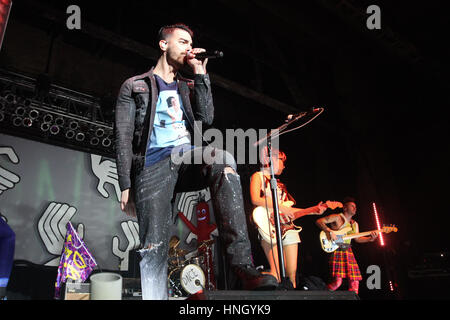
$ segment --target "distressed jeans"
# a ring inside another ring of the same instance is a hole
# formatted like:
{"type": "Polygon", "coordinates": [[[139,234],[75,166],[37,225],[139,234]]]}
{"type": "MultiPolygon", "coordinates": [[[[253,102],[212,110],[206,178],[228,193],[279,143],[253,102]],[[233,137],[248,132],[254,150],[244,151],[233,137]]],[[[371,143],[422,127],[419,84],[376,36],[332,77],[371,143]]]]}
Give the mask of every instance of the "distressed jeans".
{"type": "Polygon", "coordinates": [[[142,259],[140,263],[141,275],[142,296],[144,300],[168,300],[167,284],[168,258],[170,231],[170,224],[173,223],[172,210],[175,193],[199,190],[209,187],[211,194],[214,213],[219,233],[219,239],[225,248],[230,265],[253,264],[251,256],[251,250],[248,236],[240,178],[236,171],[237,167],[233,156],[227,152],[219,149],[212,149],[208,147],[198,147],[179,155],[166,158],[149,167],[144,167],[135,178],[135,200],[139,226],[139,234],[142,248],[140,252],[142,259]]]}

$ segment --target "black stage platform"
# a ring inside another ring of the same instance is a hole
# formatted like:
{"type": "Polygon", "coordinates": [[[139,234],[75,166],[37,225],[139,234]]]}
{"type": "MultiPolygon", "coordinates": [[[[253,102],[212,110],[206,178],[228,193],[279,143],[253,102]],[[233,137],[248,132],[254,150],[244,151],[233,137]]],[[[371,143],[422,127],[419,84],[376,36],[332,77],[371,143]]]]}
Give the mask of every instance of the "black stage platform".
{"type": "Polygon", "coordinates": [[[265,300],[359,300],[359,297],[355,293],[347,291],[337,291],[333,292],[320,290],[308,291],[299,291],[295,290],[283,291],[279,290],[269,291],[255,291],[233,290],[218,290],[216,291],[207,291],[202,294],[188,298],[187,300],[265,300]]]}
{"type": "MultiPolygon", "coordinates": [[[[57,275],[57,268],[43,266],[17,261],[13,270],[12,275],[7,292],[8,300],[53,300],[55,279],[57,275]]],[[[331,292],[324,290],[293,290],[255,291],[233,290],[218,290],[214,291],[206,291],[201,295],[194,295],[187,297],[169,298],[169,300],[359,300],[359,297],[354,293],[342,290],[331,292]]],[[[124,274],[123,283],[122,300],[142,300],[140,278],[127,278],[124,274]]]]}
{"type": "MultiPolygon", "coordinates": [[[[340,291],[331,292],[327,290],[282,290],[260,291],[232,290],[216,290],[212,291],[205,291],[202,293],[190,296],[173,298],[171,296],[168,300],[252,300],[359,300],[359,296],[352,292],[340,290],[340,291]]],[[[140,279],[136,278],[123,278],[123,300],[140,300],[141,298],[140,279]]]]}

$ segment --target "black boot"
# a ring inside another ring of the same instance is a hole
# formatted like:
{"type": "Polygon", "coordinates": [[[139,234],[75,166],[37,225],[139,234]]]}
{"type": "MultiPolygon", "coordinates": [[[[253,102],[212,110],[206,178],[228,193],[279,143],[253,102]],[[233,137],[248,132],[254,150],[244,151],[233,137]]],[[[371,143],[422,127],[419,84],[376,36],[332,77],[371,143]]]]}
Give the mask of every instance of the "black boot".
{"type": "Polygon", "coordinates": [[[240,284],[240,290],[274,290],[278,284],[276,278],[270,275],[264,275],[257,271],[253,265],[250,240],[248,236],[246,216],[243,198],[240,178],[236,171],[238,167],[230,154],[221,150],[216,150],[216,155],[222,154],[223,161],[218,164],[210,165],[205,167],[205,171],[208,178],[211,194],[213,201],[214,212],[221,242],[224,246],[231,273],[230,276],[235,276],[240,284]]]}
{"type": "Polygon", "coordinates": [[[242,290],[275,290],[278,285],[276,278],[271,275],[266,274],[262,274],[251,265],[238,265],[230,267],[240,282],[242,290]]]}

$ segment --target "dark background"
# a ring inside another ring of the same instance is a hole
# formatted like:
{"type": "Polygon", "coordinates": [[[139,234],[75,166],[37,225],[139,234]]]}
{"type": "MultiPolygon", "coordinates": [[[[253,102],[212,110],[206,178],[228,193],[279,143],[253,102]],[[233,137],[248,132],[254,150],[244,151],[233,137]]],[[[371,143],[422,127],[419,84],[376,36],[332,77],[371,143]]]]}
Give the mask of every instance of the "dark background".
{"type": "MultiPolygon", "coordinates": [[[[448,38],[449,24],[447,2],[317,0],[292,2],[276,1],[133,1],[120,2],[100,1],[17,1],[13,5],[0,56],[0,67],[34,77],[47,72],[53,83],[101,98],[104,102],[102,111],[109,120],[114,118],[114,101],[121,83],[129,77],[146,71],[155,64],[157,49],[157,32],[161,26],[178,22],[187,23],[195,31],[194,46],[225,51],[224,59],[208,61],[208,70],[211,75],[216,112],[214,126],[219,129],[275,128],[282,124],[287,114],[324,106],[325,112],[304,128],[282,136],[279,147],[287,154],[286,170],[281,177],[300,207],[307,207],[326,200],[341,200],[348,195],[357,198],[358,212],[355,217],[362,231],[376,229],[371,203],[376,202],[382,224],[396,224],[399,232],[385,236],[386,246],[381,248],[379,242],[353,245],[364,279],[360,285],[360,296],[365,299],[430,299],[448,298],[448,253],[447,230],[450,220],[447,210],[449,171],[448,121],[447,116],[449,84],[448,38]],[[382,273],[382,290],[368,290],[366,268],[373,264],[380,265],[382,273]],[[81,30],[68,30],[66,9],[72,3],[81,7],[81,30]],[[381,8],[381,30],[368,30],[366,8],[374,3],[381,8]],[[389,279],[394,283],[394,292],[389,291],[389,279]],[[421,276],[412,276],[411,271],[418,270],[421,276]]],[[[314,275],[327,280],[327,255],[320,250],[315,217],[305,217],[296,222],[303,227],[299,252],[299,272],[305,276],[314,275]]],[[[245,195],[248,196],[249,177],[256,167],[243,165],[239,168],[245,195]]],[[[250,224],[256,264],[266,263],[255,237],[256,233],[250,224]]]]}

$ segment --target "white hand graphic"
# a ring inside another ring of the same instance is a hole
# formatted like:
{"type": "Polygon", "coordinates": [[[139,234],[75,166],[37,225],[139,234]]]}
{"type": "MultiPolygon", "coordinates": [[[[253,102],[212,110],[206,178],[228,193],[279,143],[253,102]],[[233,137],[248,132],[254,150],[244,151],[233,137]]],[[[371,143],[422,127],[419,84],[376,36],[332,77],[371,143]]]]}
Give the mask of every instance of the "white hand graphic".
{"type": "MultiPolygon", "coordinates": [[[[0,195],[5,191],[14,187],[14,185],[18,183],[20,181],[20,177],[13,173],[0,166],[0,195]]],[[[11,147],[0,147],[0,155],[4,154],[8,157],[11,162],[15,164],[19,163],[19,159],[17,155],[11,147]]]]}
{"type": "Polygon", "coordinates": [[[119,242],[120,242],[118,235],[113,237],[113,254],[117,256],[120,260],[120,270],[124,270],[124,271],[128,270],[128,251],[139,248],[140,244],[139,235],[139,226],[137,222],[130,220],[121,223],[122,229],[128,241],[127,247],[124,251],[120,250],[119,242]]]}
{"type": "Polygon", "coordinates": [[[116,163],[110,160],[106,160],[102,161],[102,156],[93,154],[91,154],[91,164],[93,172],[99,180],[97,188],[99,192],[103,197],[108,198],[109,194],[105,188],[105,184],[109,183],[113,185],[115,189],[117,200],[119,203],[121,196],[121,192],[118,181],[118,177],[116,163]]]}
{"type": "MultiPolygon", "coordinates": [[[[51,202],[39,220],[38,227],[39,234],[49,253],[58,256],[47,262],[45,265],[54,266],[58,266],[64,243],[67,229],[67,224],[76,212],[77,209],[66,204],[61,203],[51,202]]],[[[82,240],[84,236],[84,224],[78,224],[77,229],[77,233],[82,240]]]]}

